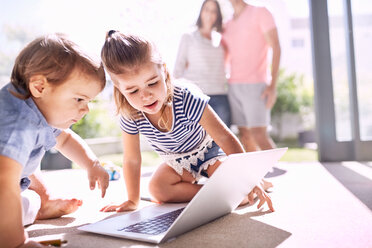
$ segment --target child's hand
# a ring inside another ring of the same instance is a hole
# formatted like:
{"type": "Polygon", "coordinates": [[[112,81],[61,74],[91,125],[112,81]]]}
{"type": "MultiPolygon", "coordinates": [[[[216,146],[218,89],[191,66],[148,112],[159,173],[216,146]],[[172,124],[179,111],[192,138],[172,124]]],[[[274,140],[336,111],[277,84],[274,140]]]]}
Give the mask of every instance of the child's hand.
{"type": "Polygon", "coordinates": [[[114,211],[119,212],[128,211],[132,211],[137,209],[137,204],[130,200],[129,200],[119,205],[115,205],[111,204],[104,207],[99,211],[106,212],[112,212],[114,211]]]}
{"type": "Polygon", "coordinates": [[[92,167],[88,168],[87,170],[90,187],[91,190],[95,189],[96,181],[98,184],[99,189],[101,189],[102,193],[102,198],[105,196],[106,190],[109,184],[109,176],[105,169],[100,165],[99,161],[95,161],[92,167]]]}
{"type": "Polygon", "coordinates": [[[270,198],[265,191],[258,186],[255,186],[252,191],[248,194],[248,200],[250,204],[253,204],[255,195],[257,195],[260,201],[257,207],[258,208],[260,208],[266,201],[269,208],[273,213],[274,211],[274,210],[271,199],[270,198]]]}

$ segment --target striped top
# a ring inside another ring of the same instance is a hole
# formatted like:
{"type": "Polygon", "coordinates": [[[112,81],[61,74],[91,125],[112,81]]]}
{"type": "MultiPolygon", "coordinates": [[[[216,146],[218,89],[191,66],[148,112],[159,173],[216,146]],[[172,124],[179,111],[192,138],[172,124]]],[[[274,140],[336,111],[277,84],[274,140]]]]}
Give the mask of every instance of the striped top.
{"type": "Polygon", "coordinates": [[[199,145],[204,139],[206,135],[206,131],[204,129],[199,123],[205,108],[209,102],[209,97],[201,92],[201,90],[191,83],[177,83],[174,88],[173,105],[173,121],[171,130],[167,132],[163,132],[154,127],[144,114],[138,111],[139,117],[134,120],[121,116],[120,121],[120,126],[122,130],[129,134],[136,134],[140,133],[145,136],[154,150],[161,155],[182,153],[190,151],[199,145]]]}
{"type": "Polygon", "coordinates": [[[201,35],[198,29],[193,32],[184,34],[181,39],[175,64],[173,73],[175,78],[184,78],[196,83],[201,89],[205,93],[209,95],[218,95],[227,93],[227,81],[224,66],[224,51],[220,43],[221,35],[216,32],[212,32],[212,40],[210,40],[201,35]]]}

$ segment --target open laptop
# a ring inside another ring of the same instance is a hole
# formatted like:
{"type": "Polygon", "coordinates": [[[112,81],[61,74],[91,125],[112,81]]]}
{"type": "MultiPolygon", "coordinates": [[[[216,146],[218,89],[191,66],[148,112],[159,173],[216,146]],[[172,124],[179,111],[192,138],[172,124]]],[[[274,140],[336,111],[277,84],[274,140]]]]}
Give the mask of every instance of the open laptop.
{"type": "Polygon", "coordinates": [[[114,217],[77,228],[84,231],[123,238],[156,243],[160,243],[173,238],[195,228],[232,212],[240,203],[244,198],[260,181],[282,156],[286,152],[287,148],[279,148],[269,150],[229,155],[218,168],[189,203],[177,204],[157,204],[148,206],[133,212],[114,217]]]}

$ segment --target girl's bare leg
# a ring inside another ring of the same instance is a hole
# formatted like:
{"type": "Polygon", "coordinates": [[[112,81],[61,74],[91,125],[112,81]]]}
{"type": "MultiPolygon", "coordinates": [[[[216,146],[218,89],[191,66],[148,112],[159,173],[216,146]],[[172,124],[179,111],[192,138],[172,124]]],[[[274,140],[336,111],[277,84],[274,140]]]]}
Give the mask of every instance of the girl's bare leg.
{"type": "Polygon", "coordinates": [[[186,202],[191,200],[201,187],[201,185],[193,184],[195,180],[192,176],[188,171],[184,170],[182,176],[176,173],[171,167],[164,163],[159,166],[159,167],[154,173],[151,179],[149,184],[149,188],[150,192],[155,199],[160,202],[186,202]]]}

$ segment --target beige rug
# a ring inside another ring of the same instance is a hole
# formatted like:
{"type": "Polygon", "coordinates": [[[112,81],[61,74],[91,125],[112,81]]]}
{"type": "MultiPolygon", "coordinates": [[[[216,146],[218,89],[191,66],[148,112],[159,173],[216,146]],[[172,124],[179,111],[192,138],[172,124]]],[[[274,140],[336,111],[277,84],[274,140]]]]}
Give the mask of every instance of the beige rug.
{"type": "MultiPolygon", "coordinates": [[[[275,209],[274,213],[267,213],[267,207],[257,210],[257,204],[235,210],[232,214],[223,217],[189,232],[167,243],[157,245],[83,232],[76,230],[79,226],[104,219],[117,214],[113,213],[102,213],[98,210],[110,202],[120,202],[126,198],[125,187],[122,180],[111,182],[105,199],[101,199],[99,190],[92,191],[88,190],[88,183],[84,170],[65,170],[44,172],[45,180],[55,195],[81,198],[84,202],[83,206],[76,212],[58,219],[42,221],[38,221],[27,228],[30,236],[38,240],[61,238],[69,241],[64,247],[84,248],[89,247],[129,247],[134,248],[143,247],[270,247],[328,247],[339,247],[365,248],[372,247],[372,211],[360,201],[319,163],[286,163],[280,162],[269,175],[276,188],[271,194],[275,209]]],[[[142,194],[147,194],[146,185],[152,168],[143,171],[142,188],[142,194]]],[[[152,203],[142,202],[141,207],[152,203]]]]}

